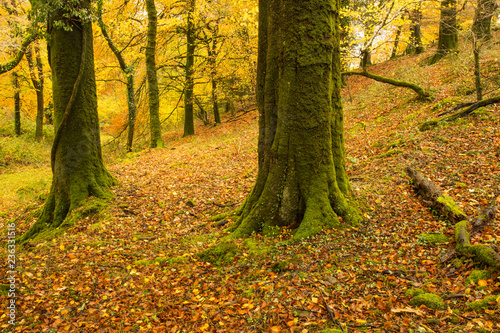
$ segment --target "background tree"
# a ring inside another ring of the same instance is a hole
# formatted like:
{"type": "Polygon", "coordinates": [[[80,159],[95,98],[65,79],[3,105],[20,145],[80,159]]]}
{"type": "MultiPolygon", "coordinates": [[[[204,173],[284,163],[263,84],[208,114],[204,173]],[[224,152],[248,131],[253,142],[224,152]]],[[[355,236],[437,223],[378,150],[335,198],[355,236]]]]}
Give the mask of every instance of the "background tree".
{"type": "Polygon", "coordinates": [[[33,59],[31,48],[29,47],[26,52],[26,58],[28,62],[31,80],[34,88],[36,92],[37,100],[36,126],[35,133],[35,138],[37,141],[41,141],[43,137],[44,107],[44,77],[43,66],[41,58],[39,45],[35,44],[34,48],[35,52],[35,62],[33,59]]]}
{"type": "Polygon", "coordinates": [[[450,53],[455,52],[458,48],[458,38],[457,15],[457,0],[441,0],[441,15],[439,25],[439,37],[437,50],[434,56],[430,60],[429,64],[434,64],[446,55],[450,53]]]}
{"type": "MultiPolygon", "coordinates": [[[[126,148],[127,153],[132,151],[135,126],[135,122],[137,111],[134,82],[135,82],[134,64],[127,64],[123,55],[124,49],[119,50],[111,38],[103,21],[102,16],[102,1],[98,1],[97,21],[103,35],[111,50],[116,57],[120,67],[126,77],[127,100],[128,114],[128,132],[126,148]]],[[[136,38],[133,35],[126,45],[129,46],[132,40],[136,38]]]]}
{"type": "Polygon", "coordinates": [[[146,69],[148,84],[149,107],[150,113],[150,148],[159,148],[163,147],[163,141],[161,131],[161,125],[159,113],[159,109],[160,103],[158,83],[156,64],[156,45],[157,23],[157,12],[154,0],[146,0],[146,8],[148,16],[148,27],[146,53],[146,69]]]}
{"type": "Polygon", "coordinates": [[[91,196],[107,198],[111,195],[108,189],[114,182],[114,178],[108,173],[103,164],[101,150],[94,66],[92,26],[90,20],[90,1],[83,0],[70,7],[61,3],[53,3],[54,7],[46,9],[49,14],[49,30],[50,42],[49,57],[52,73],[55,125],[57,129],[52,149],[51,158],[53,178],[50,192],[41,214],[35,223],[21,238],[21,242],[28,240],[43,230],[61,226],[69,212],[78,207],[82,201],[91,196]]]}
{"type": "Polygon", "coordinates": [[[339,2],[326,0],[297,1],[293,0],[261,1],[259,3],[259,51],[258,60],[257,97],[259,112],[259,170],[255,186],[242,207],[242,212],[233,232],[233,237],[243,237],[255,232],[271,233],[275,227],[297,227],[294,238],[301,238],[319,232],[322,227],[335,227],[340,225],[338,214],[348,224],[357,224],[361,218],[347,200],[349,185],[345,170],[343,135],[343,114],[340,99],[340,84],[339,2]]]}
{"type": "Polygon", "coordinates": [[[411,22],[410,27],[410,41],[406,49],[405,54],[420,54],[424,52],[424,48],[422,44],[421,27],[422,14],[421,9],[421,3],[419,3],[414,6],[416,7],[409,11],[409,17],[411,22]]]}
{"type": "Polygon", "coordinates": [[[12,73],[12,85],[14,89],[14,124],[14,131],[15,135],[20,136],[21,134],[21,109],[20,88],[19,75],[16,71],[12,73]]]}
{"type": "Polygon", "coordinates": [[[193,15],[195,10],[195,0],[186,0],[186,49],[187,47],[185,66],[185,91],[184,95],[185,105],[184,134],[184,136],[195,135],[194,126],[194,69],[195,43],[195,28],[193,15]]]}

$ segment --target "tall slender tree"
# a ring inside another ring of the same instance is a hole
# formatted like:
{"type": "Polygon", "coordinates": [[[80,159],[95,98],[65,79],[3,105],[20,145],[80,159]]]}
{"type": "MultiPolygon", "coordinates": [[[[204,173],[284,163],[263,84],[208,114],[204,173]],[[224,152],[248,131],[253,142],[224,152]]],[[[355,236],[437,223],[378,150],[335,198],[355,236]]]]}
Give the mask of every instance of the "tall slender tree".
{"type": "Polygon", "coordinates": [[[31,80],[35,89],[37,98],[37,108],[36,121],[35,138],[37,141],[41,141],[43,137],[43,133],[44,107],[44,77],[43,66],[41,58],[39,45],[35,44],[34,48],[35,54],[35,61],[33,58],[31,47],[28,48],[25,55],[28,62],[30,73],[31,80]]]}
{"type": "Polygon", "coordinates": [[[187,16],[186,21],[187,26],[186,29],[186,35],[187,47],[185,68],[186,86],[184,96],[185,111],[184,128],[184,136],[195,135],[194,126],[194,64],[195,42],[195,27],[194,22],[195,0],[187,0],[186,5],[187,16]]]}
{"type": "Polygon", "coordinates": [[[20,242],[26,241],[45,230],[62,226],[67,215],[89,197],[109,198],[111,194],[109,188],[115,181],[105,168],[102,160],[97,103],[96,84],[95,79],[92,25],[90,21],[90,0],[69,3],[48,3],[53,6],[46,9],[49,14],[48,31],[50,36],[49,51],[49,63],[51,67],[54,105],[54,120],[56,132],[51,154],[51,161],[53,176],[51,189],[41,215],[27,232],[20,238],[20,242]]]}
{"type": "Polygon", "coordinates": [[[21,134],[21,107],[20,90],[20,86],[19,75],[16,71],[12,73],[12,85],[14,89],[14,129],[15,135],[20,136],[21,134]]]}
{"type": "Polygon", "coordinates": [[[147,45],[146,48],[146,67],[148,87],[150,118],[150,148],[163,148],[163,142],[161,130],[161,125],[159,113],[159,108],[160,104],[156,62],[156,46],[157,24],[157,12],[154,0],[146,0],[146,7],[148,18],[147,45]]]}
{"type": "Polygon", "coordinates": [[[98,1],[97,21],[103,35],[109,47],[117,59],[121,70],[122,70],[126,77],[127,100],[128,112],[128,132],[126,150],[131,153],[132,150],[137,110],[134,85],[135,79],[134,64],[127,64],[123,55],[123,50],[119,50],[113,41],[107,30],[107,28],[102,19],[102,1],[98,1]]]}
{"type": "Polygon", "coordinates": [[[295,0],[259,0],[259,51],[258,58],[257,99],[259,111],[259,138],[258,142],[259,170],[255,186],[241,209],[241,215],[234,227],[233,237],[243,237],[255,232],[271,233],[278,226],[296,228],[294,237],[299,239],[318,232],[324,227],[330,228],[339,226],[343,223],[356,225],[360,220],[360,215],[347,198],[350,188],[345,168],[345,155],[343,131],[343,114],[340,96],[340,58],[339,21],[340,1],[322,0],[299,1],[295,0]]]}

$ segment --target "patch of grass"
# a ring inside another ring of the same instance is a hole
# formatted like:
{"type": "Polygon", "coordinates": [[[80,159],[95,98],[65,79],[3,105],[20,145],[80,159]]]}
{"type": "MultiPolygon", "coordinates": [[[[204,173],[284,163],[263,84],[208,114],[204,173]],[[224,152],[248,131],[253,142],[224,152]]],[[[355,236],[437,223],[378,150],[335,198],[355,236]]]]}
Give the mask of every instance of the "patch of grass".
{"type": "Polygon", "coordinates": [[[50,185],[52,174],[49,167],[43,168],[27,167],[16,173],[6,173],[0,175],[0,206],[11,206],[18,202],[26,202],[40,199],[40,196],[48,192],[50,185]]]}

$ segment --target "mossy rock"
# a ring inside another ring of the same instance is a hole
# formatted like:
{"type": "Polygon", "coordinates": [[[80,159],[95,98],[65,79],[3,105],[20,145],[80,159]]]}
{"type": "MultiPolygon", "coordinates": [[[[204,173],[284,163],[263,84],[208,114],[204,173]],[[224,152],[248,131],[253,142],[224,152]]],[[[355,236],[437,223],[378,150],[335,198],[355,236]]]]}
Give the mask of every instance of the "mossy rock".
{"type": "Polygon", "coordinates": [[[424,305],[429,308],[431,309],[440,310],[444,309],[445,307],[443,299],[439,296],[434,294],[429,293],[425,293],[417,296],[412,299],[409,304],[412,306],[415,306],[420,307],[418,306],[424,305]]]}
{"type": "Polygon", "coordinates": [[[452,106],[453,105],[458,104],[461,102],[460,98],[456,97],[449,97],[442,100],[437,103],[431,109],[432,112],[436,111],[440,111],[444,108],[451,108],[452,106]]]}
{"type": "Polygon", "coordinates": [[[452,263],[455,268],[456,269],[460,269],[463,265],[462,260],[459,258],[455,258],[452,262],[452,263]]]}
{"type": "Polygon", "coordinates": [[[471,272],[471,274],[467,277],[466,281],[466,285],[472,284],[472,283],[476,284],[481,280],[486,280],[492,277],[492,272],[487,270],[475,270],[471,272]]]}
{"type": "Polygon", "coordinates": [[[430,130],[437,126],[439,124],[439,120],[437,119],[432,119],[423,123],[419,126],[419,130],[422,132],[430,130]]]}
{"type": "Polygon", "coordinates": [[[489,308],[496,308],[500,307],[500,295],[492,295],[486,297],[481,300],[475,301],[468,304],[468,309],[474,311],[480,311],[489,308]]]}
{"type": "Polygon", "coordinates": [[[417,288],[410,288],[406,290],[404,294],[409,297],[415,297],[417,296],[425,293],[424,290],[417,288]]]}
{"type": "Polygon", "coordinates": [[[235,256],[241,254],[240,248],[235,244],[231,242],[223,242],[221,245],[215,246],[204,251],[198,254],[198,256],[201,260],[209,262],[216,265],[219,265],[231,262],[235,256]]]}
{"type": "Polygon", "coordinates": [[[439,233],[423,233],[418,236],[418,240],[426,244],[436,244],[447,243],[449,240],[449,238],[443,234],[439,233]]]}

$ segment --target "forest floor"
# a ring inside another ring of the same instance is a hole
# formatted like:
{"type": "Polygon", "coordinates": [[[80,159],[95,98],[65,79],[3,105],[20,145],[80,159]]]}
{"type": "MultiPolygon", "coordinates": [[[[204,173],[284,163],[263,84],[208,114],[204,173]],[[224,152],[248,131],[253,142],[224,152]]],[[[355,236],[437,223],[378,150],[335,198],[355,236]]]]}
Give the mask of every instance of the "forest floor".
{"type": "MultiPolygon", "coordinates": [[[[407,165],[416,168],[454,199],[467,215],[474,218],[486,205],[500,205],[500,114],[498,105],[481,110],[479,114],[423,132],[417,126],[460,102],[473,101],[473,76],[465,58],[447,59],[433,66],[419,66],[428,54],[399,58],[370,68],[373,73],[413,81],[433,90],[434,101],[417,101],[413,92],[377,83],[361,77],[351,77],[344,91],[345,131],[348,170],[354,193],[360,200],[365,220],[360,227],[328,230],[312,238],[298,242],[284,242],[291,237],[289,230],[273,238],[253,237],[246,240],[227,242],[223,239],[227,225],[207,220],[215,215],[238,208],[251,189],[257,173],[257,112],[253,111],[216,127],[198,127],[196,137],[170,139],[166,148],[139,152],[109,165],[109,169],[121,183],[113,188],[114,198],[106,207],[97,205],[70,229],[54,238],[43,237],[17,249],[17,275],[16,332],[315,332],[329,328],[344,332],[500,332],[500,306],[493,301],[489,309],[474,311],[466,307],[470,302],[500,293],[498,272],[469,284],[467,279],[474,269],[486,269],[468,257],[459,262],[440,264],[439,256],[454,246],[453,226],[434,214],[414,192],[404,170],[407,165]],[[410,305],[408,291],[412,287],[443,297],[444,307],[440,310],[410,305]],[[433,245],[420,235],[438,232],[448,237],[441,243],[433,245]],[[203,251],[222,244],[225,250],[218,254],[203,255],[203,251]]],[[[29,214],[42,202],[13,206],[11,197],[8,208],[1,216],[2,221],[15,221],[19,235],[34,221],[29,214]]],[[[500,226],[498,217],[472,242],[496,244],[500,241],[500,226]]],[[[484,65],[488,72],[498,76],[500,64],[495,58],[486,58],[484,65]]],[[[6,315],[2,310],[0,329],[11,332],[6,315]]],[[[5,237],[2,237],[2,258],[6,258],[5,237]]],[[[5,278],[7,269],[5,264],[0,270],[5,278]]],[[[2,222],[2,234],[8,232],[2,222]]],[[[7,296],[0,296],[3,305],[7,296]]]]}

